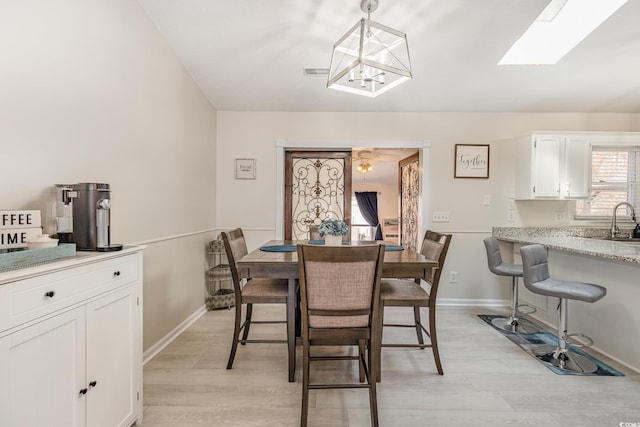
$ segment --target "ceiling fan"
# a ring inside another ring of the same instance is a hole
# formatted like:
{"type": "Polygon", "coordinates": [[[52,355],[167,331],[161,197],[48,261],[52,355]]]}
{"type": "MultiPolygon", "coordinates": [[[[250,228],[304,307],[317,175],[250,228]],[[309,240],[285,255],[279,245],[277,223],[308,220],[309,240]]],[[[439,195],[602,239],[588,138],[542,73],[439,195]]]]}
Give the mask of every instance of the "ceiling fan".
{"type": "Polygon", "coordinates": [[[366,174],[373,171],[373,162],[379,159],[381,157],[368,150],[362,150],[358,151],[354,151],[354,155],[352,158],[354,163],[357,163],[356,170],[361,173],[366,174]]]}

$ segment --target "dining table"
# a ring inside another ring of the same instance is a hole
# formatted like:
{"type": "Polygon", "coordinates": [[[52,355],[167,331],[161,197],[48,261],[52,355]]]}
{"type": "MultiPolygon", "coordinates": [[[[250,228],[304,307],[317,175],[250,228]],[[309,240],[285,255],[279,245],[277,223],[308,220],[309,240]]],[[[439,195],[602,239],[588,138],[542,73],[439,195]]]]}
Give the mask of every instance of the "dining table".
{"type": "MultiPolygon", "coordinates": [[[[295,381],[296,357],[296,336],[300,336],[300,326],[297,290],[297,284],[299,275],[296,245],[301,244],[315,243],[305,240],[270,240],[236,261],[237,268],[242,278],[276,278],[287,279],[288,283],[287,315],[288,369],[289,382],[295,381]]],[[[386,244],[388,248],[385,252],[382,271],[382,278],[423,278],[430,277],[431,270],[438,267],[437,260],[430,259],[415,250],[382,241],[376,242],[386,244]]],[[[375,354],[379,373],[380,367],[380,345],[376,345],[375,354]]],[[[348,242],[349,245],[370,244],[375,242],[348,242]]],[[[378,325],[380,332],[383,325],[378,325]]]]}

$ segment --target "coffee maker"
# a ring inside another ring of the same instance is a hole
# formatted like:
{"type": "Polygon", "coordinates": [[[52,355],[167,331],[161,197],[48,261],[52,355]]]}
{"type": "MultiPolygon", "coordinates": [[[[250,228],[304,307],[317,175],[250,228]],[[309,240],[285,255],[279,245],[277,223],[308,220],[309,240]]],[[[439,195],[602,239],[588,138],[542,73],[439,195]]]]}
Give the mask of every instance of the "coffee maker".
{"type": "Polygon", "coordinates": [[[117,251],[123,248],[123,244],[111,244],[110,239],[110,216],[111,204],[109,184],[101,183],[79,183],[72,186],[73,204],[73,239],[78,250],[85,250],[102,252],[117,251]]]}

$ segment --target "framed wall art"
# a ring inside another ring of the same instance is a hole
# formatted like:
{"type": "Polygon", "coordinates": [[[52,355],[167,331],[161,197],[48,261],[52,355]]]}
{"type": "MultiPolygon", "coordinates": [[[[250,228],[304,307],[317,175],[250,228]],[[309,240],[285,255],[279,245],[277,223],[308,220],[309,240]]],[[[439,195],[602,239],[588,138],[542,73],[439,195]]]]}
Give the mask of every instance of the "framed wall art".
{"type": "Polygon", "coordinates": [[[489,158],[490,146],[487,144],[455,144],[454,178],[480,178],[485,179],[489,178],[489,158]]]}
{"type": "Polygon", "coordinates": [[[256,160],[252,158],[240,158],[235,160],[235,179],[256,179],[256,160]]]}

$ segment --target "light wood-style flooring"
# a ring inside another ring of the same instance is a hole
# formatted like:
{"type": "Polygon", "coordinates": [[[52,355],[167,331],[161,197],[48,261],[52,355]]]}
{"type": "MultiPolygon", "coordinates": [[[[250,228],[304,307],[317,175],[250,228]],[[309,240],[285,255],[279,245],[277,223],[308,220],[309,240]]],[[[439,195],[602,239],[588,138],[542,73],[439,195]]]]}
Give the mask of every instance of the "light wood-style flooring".
{"type": "MultiPolygon", "coordinates": [[[[478,318],[476,314],[492,314],[493,310],[478,308],[443,308],[438,310],[438,333],[444,376],[437,375],[431,350],[384,348],[382,358],[382,380],[378,388],[378,403],[381,426],[409,427],[414,426],[454,427],[471,426],[611,427],[640,425],[640,375],[601,356],[602,360],[624,373],[625,377],[558,376],[478,318]]],[[[239,346],[233,369],[225,370],[233,330],[233,310],[209,311],[144,367],[144,427],[265,426],[299,426],[301,387],[301,352],[299,348],[296,382],[287,382],[287,348],[281,344],[250,344],[239,346]]],[[[310,426],[370,426],[367,389],[359,390],[311,390],[309,421],[310,426]]],[[[312,376],[335,377],[346,371],[357,378],[357,370],[341,362],[331,362],[312,371],[312,376]]],[[[254,308],[254,320],[285,319],[282,307],[261,305],[254,308]]],[[[284,325],[254,325],[250,337],[285,337],[284,325]]],[[[416,338],[410,329],[388,328],[385,332],[385,342],[416,338]]],[[[410,309],[386,308],[385,321],[395,322],[411,320],[410,309]]],[[[571,330],[580,331],[579,325],[569,325],[571,330]]]]}

